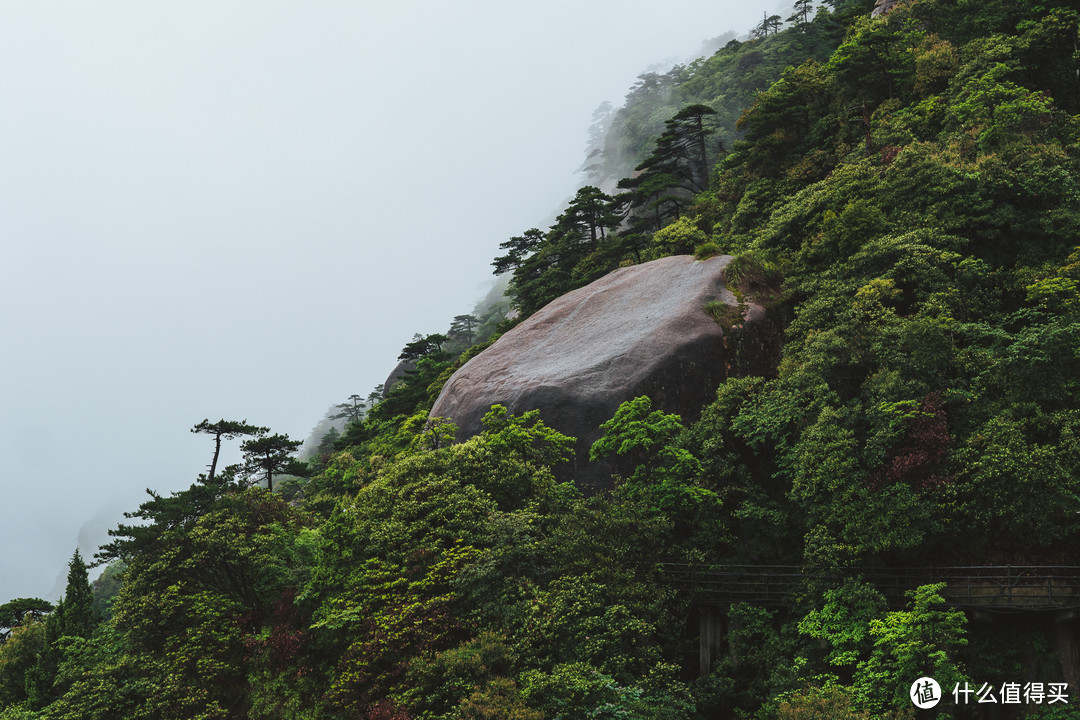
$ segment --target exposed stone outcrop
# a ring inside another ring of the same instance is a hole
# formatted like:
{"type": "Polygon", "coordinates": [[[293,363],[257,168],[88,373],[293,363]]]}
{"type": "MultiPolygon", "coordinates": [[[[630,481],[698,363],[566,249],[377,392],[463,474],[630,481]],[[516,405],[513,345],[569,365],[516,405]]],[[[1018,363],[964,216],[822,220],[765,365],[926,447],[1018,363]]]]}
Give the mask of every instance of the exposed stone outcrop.
{"type": "Polygon", "coordinates": [[[388,394],[393,386],[400,382],[406,377],[407,373],[415,369],[416,365],[415,360],[409,359],[404,360],[400,360],[384,382],[382,387],[384,396],[388,394]]]}
{"type": "MultiPolygon", "coordinates": [[[[723,255],[698,262],[691,256],[675,256],[617,270],[587,286],[556,299],[460,368],[447,382],[430,415],[449,418],[457,424],[460,440],[481,432],[481,417],[495,404],[503,404],[514,414],[538,408],[545,423],[579,439],[578,467],[572,471],[575,479],[584,486],[605,485],[608,468],[587,466],[588,448],[600,435],[599,425],[609,419],[622,402],[645,393],[651,397],[655,408],[693,418],[727,374],[724,330],[704,309],[711,300],[737,307],[737,299],[723,284],[722,271],[731,258],[723,255]]],[[[749,323],[764,318],[764,309],[752,304],[744,307],[744,317],[749,323]]]]}
{"type": "Polygon", "coordinates": [[[897,5],[900,0],[876,0],[875,5],[871,13],[871,17],[878,17],[886,14],[892,10],[895,5],[897,5]]]}

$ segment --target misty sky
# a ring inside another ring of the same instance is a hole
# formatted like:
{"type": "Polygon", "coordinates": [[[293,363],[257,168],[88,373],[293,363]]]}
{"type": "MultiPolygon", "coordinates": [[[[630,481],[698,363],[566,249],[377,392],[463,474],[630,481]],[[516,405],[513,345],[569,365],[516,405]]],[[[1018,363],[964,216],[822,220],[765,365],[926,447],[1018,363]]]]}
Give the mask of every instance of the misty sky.
{"type": "Polygon", "coordinates": [[[76,544],[88,556],[150,487],[163,493],[187,487],[210,460],[211,440],[187,432],[201,419],[243,419],[304,439],[330,406],[383,381],[411,334],[439,332],[485,293],[498,243],[553,216],[575,190],[592,111],[606,99],[618,105],[637,75],[651,65],[689,58],[706,39],[733,30],[742,34],[761,18],[762,7],[727,0],[495,2],[254,1],[150,3],[132,0],[14,2],[0,1],[0,322],[0,446],[5,457],[0,508],[0,603],[17,596],[57,596],[76,544]]]}

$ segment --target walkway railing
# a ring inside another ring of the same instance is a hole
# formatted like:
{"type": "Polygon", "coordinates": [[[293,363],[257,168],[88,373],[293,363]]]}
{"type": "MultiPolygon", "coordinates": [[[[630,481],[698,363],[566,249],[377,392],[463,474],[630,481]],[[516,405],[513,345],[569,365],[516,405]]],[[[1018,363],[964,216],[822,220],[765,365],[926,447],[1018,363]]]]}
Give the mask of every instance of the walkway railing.
{"type": "Polygon", "coordinates": [[[860,577],[874,585],[893,607],[904,607],[911,601],[904,593],[921,585],[946,582],[942,596],[952,606],[996,611],[1032,611],[1080,608],[1080,566],[979,566],[916,568],[851,568],[829,573],[807,572],[797,566],[705,566],[665,562],[661,568],[669,581],[693,593],[696,602],[721,605],[743,602],[774,608],[789,603],[795,593],[807,590],[807,583],[825,581],[837,586],[847,577],[860,577]]]}

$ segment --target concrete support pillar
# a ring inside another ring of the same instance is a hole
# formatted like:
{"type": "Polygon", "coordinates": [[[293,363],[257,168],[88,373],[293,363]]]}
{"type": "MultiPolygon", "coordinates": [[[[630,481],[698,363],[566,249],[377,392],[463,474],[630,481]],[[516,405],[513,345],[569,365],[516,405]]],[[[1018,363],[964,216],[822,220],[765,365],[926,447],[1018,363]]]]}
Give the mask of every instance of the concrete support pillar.
{"type": "Polygon", "coordinates": [[[724,615],[720,607],[703,605],[698,607],[699,621],[699,674],[703,677],[709,674],[713,663],[719,656],[722,646],[724,623],[724,615]]]}
{"type": "Polygon", "coordinates": [[[1068,683],[1070,697],[1075,698],[1080,688],[1080,644],[1077,639],[1076,625],[1077,613],[1074,609],[1054,612],[1053,647],[1060,664],[1064,681],[1068,683]]]}

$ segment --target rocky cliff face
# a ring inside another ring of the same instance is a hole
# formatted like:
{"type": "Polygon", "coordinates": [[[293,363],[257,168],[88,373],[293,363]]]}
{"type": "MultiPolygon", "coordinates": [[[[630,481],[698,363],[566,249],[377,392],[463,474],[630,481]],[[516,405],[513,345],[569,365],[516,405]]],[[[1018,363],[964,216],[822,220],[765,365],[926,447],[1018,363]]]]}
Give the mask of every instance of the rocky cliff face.
{"type": "MultiPolygon", "coordinates": [[[[689,256],[673,256],[615,271],[587,286],[560,297],[500,338],[497,342],[464,365],[449,379],[431,412],[431,417],[446,417],[456,422],[460,440],[481,432],[481,417],[495,404],[504,404],[513,415],[538,408],[545,423],[578,439],[578,466],[569,470],[579,485],[594,487],[610,484],[609,468],[587,464],[588,448],[602,434],[598,426],[610,418],[621,403],[644,393],[651,397],[655,408],[693,418],[728,373],[724,330],[705,309],[711,300],[737,307],[736,297],[723,285],[722,270],[732,258],[723,255],[698,262],[689,256]]],[[[750,323],[764,318],[761,306],[746,305],[742,316],[750,323]]]]}

